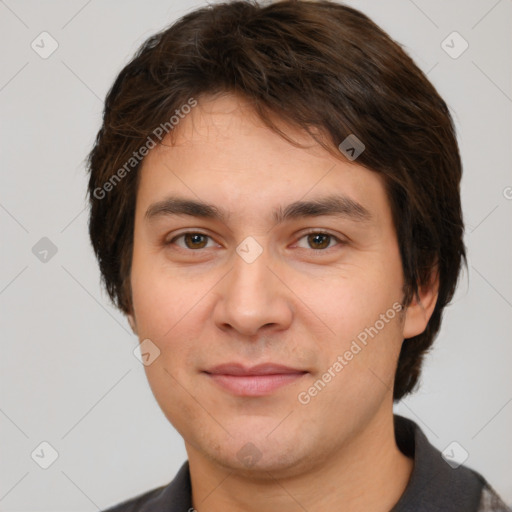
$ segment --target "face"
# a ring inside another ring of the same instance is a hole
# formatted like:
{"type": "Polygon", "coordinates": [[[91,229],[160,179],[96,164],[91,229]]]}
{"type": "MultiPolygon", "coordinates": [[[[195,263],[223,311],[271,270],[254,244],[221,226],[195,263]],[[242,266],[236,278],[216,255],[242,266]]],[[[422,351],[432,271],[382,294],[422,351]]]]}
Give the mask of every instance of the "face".
{"type": "Polygon", "coordinates": [[[202,100],[178,125],[172,142],[152,150],[143,162],[137,196],[131,281],[133,297],[133,323],[140,339],[161,352],[145,369],[152,390],[164,414],[184,438],[188,453],[239,471],[293,473],[339,454],[385,412],[391,414],[393,379],[402,340],[422,331],[428,319],[419,320],[413,309],[399,313],[404,283],[398,245],[383,182],[379,175],[345,159],[332,156],[303,133],[288,127],[286,132],[308,148],[297,148],[263,125],[244,101],[229,95],[202,100]]]}

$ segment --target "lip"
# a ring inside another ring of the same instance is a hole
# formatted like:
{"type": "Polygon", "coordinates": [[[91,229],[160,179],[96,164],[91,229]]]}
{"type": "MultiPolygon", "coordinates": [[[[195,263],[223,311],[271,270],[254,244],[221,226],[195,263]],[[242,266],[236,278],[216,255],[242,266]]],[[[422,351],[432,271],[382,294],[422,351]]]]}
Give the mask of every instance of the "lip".
{"type": "Polygon", "coordinates": [[[241,364],[235,363],[229,363],[216,366],[204,372],[212,381],[223,389],[237,396],[264,396],[272,393],[283,387],[296,381],[308,372],[303,370],[273,363],[265,363],[251,367],[247,367],[241,364]]]}

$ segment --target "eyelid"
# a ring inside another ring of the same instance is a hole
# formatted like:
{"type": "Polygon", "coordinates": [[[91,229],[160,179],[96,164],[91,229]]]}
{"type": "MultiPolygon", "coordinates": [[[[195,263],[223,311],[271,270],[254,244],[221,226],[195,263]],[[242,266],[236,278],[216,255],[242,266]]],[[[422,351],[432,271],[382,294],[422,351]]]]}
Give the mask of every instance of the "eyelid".
{"type": "Polygon", "coordinates": [[[310,230],[301,233],[297,238],[295,244],[300,240],[306,236],[313,234],[319,234],[326,235],[337,241],[338,243],[331,247],[323,249],[308,249],[317,253],[325,252],[338,246],[347,244],[348,240],[341,237],[333,233],[329,229],[315,228],[311,228],[310,230]]]}
{"type": "MultiPolygon", "coordinates": [[[[327,252],[328,250],[340,245],[344,245],[349,242],[344,238],[334,234],[329,229],[315,228],[311,228],[308,230],[301,233],[296,238],[295,244],[303,238],[311,234],[320,234],[329,236],[337,242],[334,246],[323,249],[315,249],[309,248],[309,250],[318,253],[323,252],[327,252]]],[[[188,229],[188,230],[174,234],[170,240],[167,240],[168,237],[164,237],[164,245],[169,245],[174,244],[176,240],[188,234],[198,234],[206,237],[215,243],[217,243],[213,236],[199,229],[197,230],[192,230],[188,229]]],[[[195,249],[190,249],[177,246],[178,248],[188,252],[200,252],[207,248],[195,249]]],[[[298,247],[302,250],[306,248],[298,247]]]]}
{"type": "MultiPolygon", "coordinates": [[[[174,244],[176,240],[184,236],[189,234],[196,235],[201,235],[207,238],[216,243],[217,243],[213,236],[200,230],[200,229],[196,230],[192,230],[188,229],[188,230],[175,234],[170,238],[170,240],[168,236],[164,237],[163,242],[164,245],[169,245],[174,244]]],[[[199,252],[200,250],[198,249],[194,251],[193,249],[185,249],[178,246],[181,249],[191,252],[199,252]]]]}

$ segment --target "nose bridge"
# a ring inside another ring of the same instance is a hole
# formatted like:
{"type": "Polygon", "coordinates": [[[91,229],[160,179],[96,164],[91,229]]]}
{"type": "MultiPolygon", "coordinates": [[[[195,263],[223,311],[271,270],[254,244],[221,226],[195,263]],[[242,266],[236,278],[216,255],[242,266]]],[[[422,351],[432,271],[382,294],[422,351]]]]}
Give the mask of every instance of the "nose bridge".
{"type": "Polygon", "coordinates": [[[224,281],[215,319],[219,326],[230,326],[242,333],[249,335],[255,334],[259,328],[269,324],[275,324],[284,327],[290,320],[291,313],[286,296],[285,288],[270,269],[273,267],[270,253],[250,237],[237,246],[237,253],[233,255],[233,268],[224,281]]]}

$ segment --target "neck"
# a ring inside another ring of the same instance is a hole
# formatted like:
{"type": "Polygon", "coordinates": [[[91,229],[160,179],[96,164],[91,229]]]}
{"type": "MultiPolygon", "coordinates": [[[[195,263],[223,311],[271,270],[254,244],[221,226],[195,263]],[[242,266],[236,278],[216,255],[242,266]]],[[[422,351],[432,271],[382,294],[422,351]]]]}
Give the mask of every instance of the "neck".
{"type": "Polygon", "coordinates": [[[311,512],[334,510],[349,512],[367,510],[387,512],[395,505],[407,486],[413,467],[413,461],[401,453],[395,442],[392,411],[374,417],[364,430],[345,444],[342,449],[334,453],[319,466],[292,476],[267,472],[249,476],[221,467],[187,444],[192,488],[193,507],[199,512],[254,512],[264,510],[278,510],[282,512],[290,512],[302,509],[311,512]]]}

